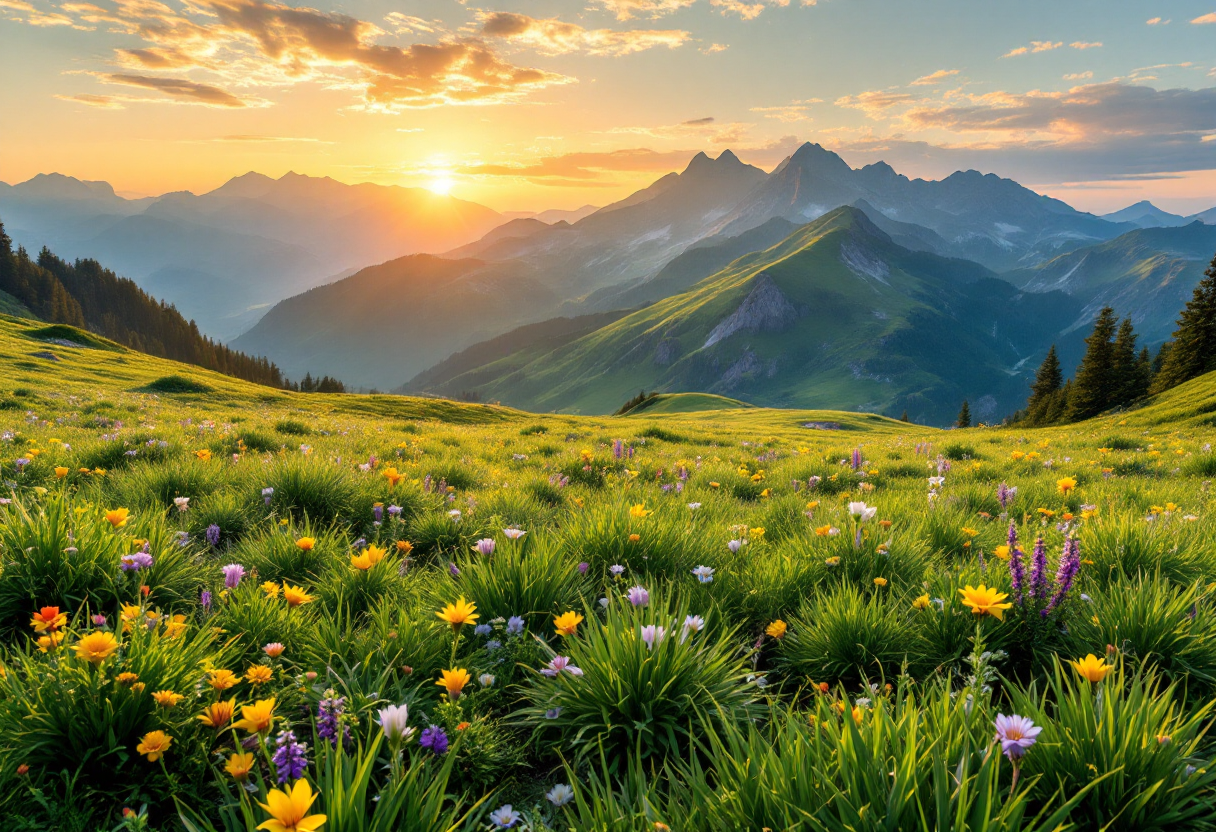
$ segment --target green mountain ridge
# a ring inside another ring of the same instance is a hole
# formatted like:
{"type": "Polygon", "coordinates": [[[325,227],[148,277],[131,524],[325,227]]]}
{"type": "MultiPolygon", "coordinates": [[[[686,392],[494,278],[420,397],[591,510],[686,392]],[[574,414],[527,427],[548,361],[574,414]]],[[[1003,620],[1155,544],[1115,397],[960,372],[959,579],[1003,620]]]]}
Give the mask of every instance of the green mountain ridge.
{"type": "Polygon", "coordinates": [[[970,397],[977,419],[996,419],[1022,404],[1030,375],[1051,336],[1077,316],[1079,302],[1059,292],[1025,294],[978,264],[900,247],[858,208],[841,207],[805,225],[766,250],[745,255],[694,286],[524,363],[503,359],[503,373],[489,380],[482,370],[452,378],[433,393],[475,388],[483,398],[526,409],[609,414],[637,390],[696,391],[737,398],[760,406],[855,409],[898,415],[906,408],[915,421],[940,425],[952,419],[961,399],[970,397]]]}

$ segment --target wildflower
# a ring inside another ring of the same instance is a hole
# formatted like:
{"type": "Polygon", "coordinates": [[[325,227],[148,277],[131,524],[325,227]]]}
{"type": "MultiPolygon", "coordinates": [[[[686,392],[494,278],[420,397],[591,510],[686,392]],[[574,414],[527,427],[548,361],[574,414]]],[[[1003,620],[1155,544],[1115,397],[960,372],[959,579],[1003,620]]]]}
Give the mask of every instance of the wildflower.
{"type": "Polygon", "coordinates": [[[259,700],[253,705],[246,705],[241,708],[242,719],[233,724],[233,729],[240,729],[252,734],[259,734],[267,732],[270,728],[274,719],[275,697],[263,700],[259,700]]]}
{"type": "Polygon", "coordinates": [[[477,552],[482,555],[487,556],[492,555],[496,546],[495,540],[491,538],[484,538],[476,541],[473,548],[477,552]]]}
{"type": "Polygon", "coordinates": [[[313,601],[314,597],[307,594],[302,587],[294,587],[285,582],[283,584],[283,597],[290,607],[296,607],[313,601]]]}
{"type": "Polygon", "coordinates": [[[701,502],[692,502],[687,504],[687,506],[689,509],[694,511],[699,509],[703,506],[701,502]]]}
{"type": "Polygon", "coordinates": [[[224,691],[236,685],[238,680],[233,672],[227,669],[217,669],[210,672],[209,676],[208,683],[215,691],[224,691]]]}
{"type": "Polygon", "coordinates": [[[161,730],[147,732],[135,749],[150,762],[157,762],[166,753],[172,742],[172,737],[161,730]]]}
{"type": "Polygon", "coordinates": [[[816,536],[827,537],[836,535],[840,531],[829,524],[815,528],[816,536]]]}
{"type": "Polygon", "coordinates": [[[112,633],[104,632],[94,632],[82,637],[75,645],[76,656],[95,665],[100,665],[118,649],[119,643],[112,633]]]}
{"type": "Polygon", "coordinates": [[[628,541],[631,543],[638,543],[641,539],[641,535],[637,533],[631,533],[628,537],[628,541]]]}
{"type": "Polygon", "coordinates": [[[787,629],[787,625],[782,619],[776,619],[767,626],[765,631],[766,635],[777,639],[781,639],[786,635],[787,629]]]}
{"type": "Polygon", "coordinates": [[[405,555],[412,551],[413,548],[412,543],[406,540],[398,540],[396,543],[396,547],[399,553],[405,555]]]}
{"type": "Polygon", "coordinates": [[[700,616],[687,615],[682,625],[681,644],[685,641],[689,633],[693,633],[701,631],[705,624],[704,618],[700,616]]]}
{"type": "Polygon", "coordinates": [[[208,449],[203,449],[192,452],[200,461],[210,461],[212,457],[212,452],[208,449]]]}
{"type": "Polygon", "coordinates": [[[1106,664],[1105,659],[1095,657],[1091,652],[1085,658],[1069,662],[1073,668],[1082,678],[1091,683],[1102,682],[1112,668],[1106,664]]]}
{"type": "Polygon", "coordinates": [[[419,740],[419,746],[428,749],[437,756],[442,756],[448,749],[449,742],[446,733],[440,728],[436,726],[431,726],[423,730],[419,740]]]}
{"type": "Polygon", "coordinates": [[[494,675],[487,673],[483,673],[478,678],[478,683],[483,687],[492,687],[496,681],[496,677],[494,675]]]}
{"type": "Polygon", "coordinates": [[[1011,550],[1009,545],[1002,544],[995,547],[994,553],[999,559],[1007,561],[1010,560],[1011,550]]]}
{"type": "Polygon", "coordinates": [[[138,681],[138,674],[131,672],[122,672],[116,677],[116,681],[121,685],[130,687],[134,682],[138,681]]]}
{"type": "Polygon", "coordinates": [[[729,550],[733,553],[737,553],[742,546],[746,544],[746,541],[741,539],[731,539],[727,544],[729,550]]]}
{"type": "Polygon", "coordinates": [[[524,629],[525,623],[523,618],[519,616],[511,616],[508,620],[506,629],[507,635],[518,635],[522,633],[524,629]]]}
{"type": "Polygon", "coordinates": [[[52,607],[42,607],[38,612],[33,614],[31,625],[37,633],[55,632],[66,624],[67,616],[59,610],[58,606],[52,607]]]}
{"type": "Polygon", "coordinates": [[[924,594],[915,598],[912,604],[913,608],[919,611],[925,610],[930,606],[931,602],[930,598],[928,594],[924,594]]]}
{"type": "Polygon", "coordinates": [[[1046,617],[1061,603],[1071,588],[1073,581],[1081,566],[1079,541],[1069,537],[1064,544],[1064,549],[1055,578],[1056,589],[1046,607],[1039,612],[1041,616],[1046,617]]]}
{"type": "Polygon", "coordinates": [[[437,685],[445,688],[449,697],[453,702],[461,696],[463,689],[471,679],[470,674],[464,669],[460,668],[441,670],[441,677],[436,683],[437,685]]]}
{"type": "Polygon", "coordinates": [[[39,652],[45,653],[49,653],[58,649],[62,640],[62,635],[57,632],[53,632],[46,635],[39,637],[37,641],[39,652]]]}
{"type": "Polygon", "coordinates": [[[571,636],[575,634],[579,623],[584,620],[584,616],[573,611],[561,614],[554,619],[554,625],[557,632],[564,636],[571,636]]]}
{"type": "Polygon", "coordinates": [[[261,494],[263,498],[265,505],[269,506],[271,502],[272,495],[274,494],[274,488],[270,487],[266,487],[261,490],[261,494]]]}
{"type": "Polygon", "coordinates": [[[832,567],[838,566],[842,559],[838,556],[831,556],[825,559],[825,565],[832,567]]]}
{"type": "Polygon", "coordinates": [[[307,752],[307,745],[298,742],[292,730],[281,731],[276,740],[276,749],[272,757],[272,761],[276,769],[276,779],[279,784],[298,779],[302,776],[308,765],[307,752]]]}
{"type": "Polygon", "coordinates": [[[398,471],[397,467],[389,467],[384,470],[383,475],[388,481],[390,488],[394,487],[406,476],[398,471]]]}
{"type": "Polygon", "coordinates": [[[190,498],[188,497],[174,497],[174,503],[179,512],[184,512],[188,510],[190,498]]]}
{"type": "Polygon", "coordinates": [[[494,824],[496,828],[511,828],[522,819],[521,814],[513,809],[511,804],[505,804],[489,814],[489,818],[494,824]]]}
{"type": "Polygon", "coordinates": [[[151,554],[142,551],[131,554],[125,555],[120,558],[120,567],[123,572],[137,572],[145,568],[149,568],[154,564],[154,560],[151,554]]]}
{"type": "Polygon", "coordinates": [[[885,587],[888,583],[887,579],[881,577],[877,577],[873,579],[873,583],[880,588],[885,587]]]}
{"type": "Polygon", "coordinates": [[[492,631],[491,625],[482,623],[484,624],[478,624],[474,629],[474,634],[477,636],[484,636],[489,635],[492,631]]]}
{"type": "Polygon", "coordinates": [[[584,561],[585,562],[580,562],[577,566],[580,575],[586,575],[589,569],[590,565],[589,563],[584,561]]]}
{"type": "Polygon", "coordinates": [[[231,563],[220,568],[224,577],[224,584],[226,589],[235,589],[246,574],[244,567],[238,563],[231,563]]]}
{"type": "Polygon", "coordinates": [[[476,606],[466,601],[461,595],[454,604],[449,604],[435,615],[450,624],[455,633],[466,623],[475,623],[479,617],[476,613],[476,606]]]}
{"type": "Polygon", "coordinates": [[[614,577],[618,577],[625,572],[625,567],[619,564],[615,564],[611,566],[610,565],[609,570],[610,574],[614,577]]]}
{"type": "Polygon", "coordinates": [[[851,515],[858,517],[859,520],[863,522],[870,520],[876,515],[877,508],[868,506],[863,502],[849,502],[848,507],[851,515]]]}
{"type": "Polygon", "coordinates": [[[698,581],[703,584],[712,582],[713,580],[715,570],[714,568],[702,565],[697,567],[692,570],[692,574],[697,577],[698,581]]]}
{"type": "Polygon", "coordinates": [[[661,642],[665,638],[666,632],[664,627],[653,625],[647,625],[641,628],[641,637],[647,648],[653,650],[656,644],[661,642]]]}
{"type": "Polygon", "coordinates": [[[277,789],[271,790],[267,796],[268,804],[258,804],[271,815],[272,819],[262,823],[257,829],[268,832],[315,832],[326,822],[326,815],[307,815],[308,811],[318,795],[312,793],[311,787],[306,779],[298,779],[290,792],[277,789]]]}
{"type": "Polygon", "coordinates": [[[316,541],[314,537],[302,537],[296,540],[295,545],[300,549],[304,551],[309,551],[314,548],[316,541]]]}
{"type": "Polygon", "coordinates": [[[226,701],[221,700],[207,706],[197,718],[203,725],[218,731],[227,725],[233,718],[236,706],[235,697],[226,701]]]}
{"type": "Polygon", "coordinates": [[[1034,725],[1031,719],[1014,714],[1009,716],[998,714],[995,720],[996,738],[1001,744],[1003,753],[1012,761],[1020,759],[1028,749],[1034,745],[1042,728],[1034,725]]]}
{"type": "Polygon", "coordinates": [[[503,533],[509,540],[518,540],[523,538],[528,533],[524,530],[513,528],[508,529],[504,529],[503,533]]]}
{"type": "Polygon", "coordinates": [[[1058,490],[1061,494],[1066,495],[1071,491],[1077,487],[1077,480],[1073,477],[1065,477],[1058,480],[1056,484],[1058,490]]]}
{"type": "Polygon", "coordinates": [[[545,795],[546,799],[555,807],[561,807],[571,802],[574,797],[574,793],[571,787],[566,784],[557,784],[545,795]]]}
{"type": "Polygon", "coordinates": [[[245,781],[252,770],[254,765],[254,754],[247,752],[241,752],[237,751],[230,755],[225,765],[225,771],[235,780],[239,782],[245,781]]]}
{"type": "Polygon", "coordinates": [[[379,710],[377,723],[381,726],[386,738],[391,742],[401,742],[409,738],[414,730],[408,726],[408,706],[404,704],[399,706],[391,705],[379,710]]]}
{"type": "Polygon", "coordinates": [[[1003,620],[1004,611],[1012,608],[1012,604],[1006,603],[999,603],[1009,596],[1000,592],[995,588],[988,588],[983,583],[977,588],[967,584],[964,589],[957,590],[963,597],[962,603],[972,610],[973,614],[980,616],[985,615],[991,615],[999,620],[1003,620]]]}
{"type": "Polygon", "coordinates": [[[213,523],[206,528],[204,535],[206,541],[209,546],[214,547],[218,546],[221,534],[221,529],[217,524],[213,523]]]}
{"type": "Polygon", "coordinates": [[[652,510],[647,510],[643,504],[636,504],[630,507],[630,516],[634,518],[644,518],[653,513],[652,510]]]}
{"type": "Polygon", "coordinates": [[[70,471],[70,469],[63,467],[55,467],[54,472],[57,479],[61,479],[65,478],[70,471]]]}
{"type": "Polygon", "coordinates": [[[627,595],[628,599],[634,607],[645,607],[649,602],[649,593],[644,587],[637,585],[629,589],[627,595]]]}
{"type": "Polygon", "coordinates": [[[269,598],[274,598],[278,597],[280,590],[280,585],[273,581],[266,581],[261,584],[261,588],[269,598]]]}
{"type": "Polygon", "coordinates": [[[182,695],[170,690],[161,690],[153,693],[152,697],[159,707],[170,708],[175,706],[185,697],[182,695]]]}
{"type": "Polygon", "coordinates": [[[273,671],[271,667],[264,665],[251,665],[246,672],[245,677],[248,682],[255,685],[267,683],[273,678],[273,671]]]}
{"type": "Polygon", "coordinates": [[[128,521],[130,512],[125,508],[119,508],[105,511],[104,519],[111,524],[112,528],[119,528],[125,525],[128,521]]]}
{"type": "Polygon", "coordinates": [[[556,677],[563,671],[567,672],[576,677],[582,677],[583,671],[576,666],[570,664],[570,658],[561,655],[555,657],[539,672],[549,677],[556,677]]]}

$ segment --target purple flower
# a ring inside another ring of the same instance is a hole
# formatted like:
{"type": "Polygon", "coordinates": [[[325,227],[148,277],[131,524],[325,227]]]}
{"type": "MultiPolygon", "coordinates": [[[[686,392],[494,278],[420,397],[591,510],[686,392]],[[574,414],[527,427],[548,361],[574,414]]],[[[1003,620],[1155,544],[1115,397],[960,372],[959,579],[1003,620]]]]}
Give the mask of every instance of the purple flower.
{"type": "Polygon", "coordinates": [[[816,475],[812,475],[808,480],[807,485],[809,491],[815,489],[822,480],[822,477],[816,475]]]}
{"type": "Polygon", "coordinates": [[[225,589],[235,589],[246,574],[243,564],[233,563],[222,567],[222,572],[224,576],[225,589]]]}
{"type": "Polygon", "coordinates": [[[457,565],[452,561],[449,565],[449,572],[454,579],[460,575],[460,570],[457,565]]]}
{"type": "Polygon", "coordinates": [[[649,601],[649,592],[643,587],[639,585],[633,587],[628,590],[627,596],[630,602],[636,607],[643,607],[647,605],[649,601]]]}
{"type": "Polygon", "coordinates": [[[1049,581],[1047,573],[1046,544],[1041,536],[1036,541],[1032,557],[1032,567],[1030,595],[1039,599],[1046,598],[1049,593],[1049,581]]]}
{"type": "Polygon", "coordinates": [[[585,562],[580,562],[577,567],[580,574],[585,575],[589,569],[589,563],[585,562]]]}
{"type": "Polygon", "coordinates": [[[614,457],[618,460],[622,458],[624,451],[624,442],[618,439],[613,441],[613,451],[614,457]]]}
{"type": "Polygon", "coordinates": [[[210,590],[204,589],[200,595],[200,601],[205,613],[209,613],[212,602],[212,594],[210,590]]]}
{"type": "Polygon", "coordinates": [[[438,756],[445,754],[448,749],[449,741],[447,736],[443,729],[437,726],[431,726],[423,730],[419,740],[420,747],[428,749],[438,756]]]}
{"type": "Polygon", "coordinates": [[[1044,618],[1051,613],[1062,601],[1071,588],[1073,581],[1081,566],[1079,542],[1072,538],[1065,540],[1064,549],[1056,575],[1056,589],[1045,609],[1040,612],[1044,618]]]}
{"type": "Polygon", "coordinates": [[[1023,590],[1025,582],[1024,566],[1022,560],[1022,552],[1018,546],[1016,526],[1011,522],[1009,529],[1008,537],[1009,555],[1009,566],[1011,577],[1011,581],[1016,603],[1022,606],[1023,600],[1023,590]]]}
{"type": "Polygon", "coordinates": [[[525,623],[523,618],[519,616],[513,616],[508,619],[506,630],[508,635],[518,635],[522,633],[524,629],[525,623]]]}
{"type": "Polygon", "coordinates": [[[18,458],[14,463],[16,467],[18,473],[21,473],[25,467],[29,465],[31,460],[27,458],[18,458]]]}
{"type": "Polygon", "coordinates": [[[1003,753],[1012,761],[1020,759],[1028,749],[1034,745],[1042,728],[1034,725],[1032,719],[1014,714],[1007,716],[998,713],[995,720],[996,738],[1001,744],[1003,753]]]}
{"type": "Polygon", "coordinates": [[[648,649],[653,650],[656,644],[661,642],[665,638],[666,632],[664,627],[653,625],[647,625],[641,628],[641,637],[648,649]]]}
{"type": "Polygon", "coordinates": [[[731,539],[727,544],[729,550],[733,553],[737,553],[742,546],[744,542],[739,539],[731,539]]]}
{"type": "Polygon", "coordinates": [[[91,619],[94,626],[99,627],[105,627],[107,623],[106,615],[102,614],[94,614],[91,619]]]}
{"type": "Polygon", "coordinates": [[[709,583],[713,581],[715,569],[711,567],[700,565],[692,570],[692,574],[702,583],[709,583]]]}
{"type": "MultiPolygon", "coordinates": [[[[317,734],[319,738],[328,740],[333,747],[337,747],[340,730],[340,719],[344,712],[346,701],[344,697],[337,697],[329,696],[318,703],[317,734]]],[[[345,729],[341,731],[345,740],[349,735],[349,731],[345,729]]]]}
{"type": "Polygon", "coordinates": [[[555,677],[564,671],[576,677],[581,677],[584,673],[579,667],[570,664],[571,658],[559,655],[554,657],[545,668],[541,670],[541,673],[549,677],[555,677]]]}
{"type": "Polygon", "coordinates": [[[123,572],[137,572],[145,568],[150,568],[154,563],[153,557],[149,554],[141,551],[133,554],[122,556],[120,566],[123,572]]]}
{"type": "Polygon", "coordinates": [[[496,828],[504,829],[512,827],[521,820],[522,816],[518,811],[514,810],[511,804],[505,804],[489,814],[489,818],[496,828]]]}
{"type": "Polygon", "coordinates": [[[492,627],[488,624],[479,624],[473,629],[476,636],[484,636],[489,635],[492,631],[492,627]]]}
{"type": "Polygon", "coordinates": [[[997,493],[997,498],[1002,510],[1006,509],[1017,493],[1017,488],[1008,486],[1003,482],[998,486],[997,493]]]}
{"type": "Polygon", "coordinates": [[[609,567],[609,571],[612,576],[617,577],[621,576],[625,571],[625,567],[619,564],[615,564],[609,567]]]}
{"type": "Polygon", "coordinates": [[[375,522],[380,522],[383,517],[383,506],[379,504],[373,506],[373,514],[375,522]]]}
{"type": "Polygon", "coordinates": [[[264,500],[265,505],[269,506],[271,502],[271,498],[274,493],[274,488],[270,487],[266,487],[261,490],[262,496],[264,500]]]}
{"type": "Polygon", "coordinates": [[[495,549],[496,544],[494,539],[490,538],[484,538],[477,541],[474,545],[474,550],[480,554],[485,556],[492,555],[495,549]]]}
{"type": "Polygon", "coordinates": [[[402,507],[395,505],[390,505],[387,509],[389,516],[393,518],[399,518],[402,512],[402,507]]]}
{"type": "Polygon", "coordinates": [[[213,523],[208,526],[205,532],[205,540],[209,546],[214,547],[218,545],[220,539],[221,531],[220,527],[216,524],[213,523]]]}
{"type": "Polygon", "coordinates": [[[307,745],[297,742],[294,732],[289,730],[280,732],[276,740],[276,750],[273,755],[272,761],[276,769],[276,778],[278,783],[282,784],[301,777],[308,765],[307,752],[307,745]]]}
{"type": "Polygon", "coordinates": [[[851,466],[853,471],[858,471],[862,466],[862,458],[860,449],[855,448],[852,453],[851,466]]]}

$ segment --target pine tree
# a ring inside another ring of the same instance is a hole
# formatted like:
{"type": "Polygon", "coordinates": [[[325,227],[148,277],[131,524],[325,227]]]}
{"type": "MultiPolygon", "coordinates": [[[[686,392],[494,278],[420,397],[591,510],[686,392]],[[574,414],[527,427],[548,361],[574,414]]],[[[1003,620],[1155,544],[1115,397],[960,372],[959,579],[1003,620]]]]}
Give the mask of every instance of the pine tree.
{"type": "Polygon", "coordinates": [[[1112,365],[1113,375],[1111,388],[1112,394],[1107,406],[1126,406],[1140,397],[1139,364],[1136,349],[1136,336],[1130,317],[1124,319],[1120,325],[1112,346],[1112,365]]]}
{"type": "Polygon", "coordinates": [[[1064,387],[1055,393],[1046,404],[1041,425],[1052,425],[1064,422],[1068,414],[1073,388],[1073,382],[1070,378],[1065,383],[1064,387]]]}
{"type": "Polygon", "coordinates": [[[1026,406],[1026,420],[1032,425],[1041,424],[1044,413],[1052,396],[1059,391],[1063,383],[1063,375],[1054,343],[1036,373],[1035,380],[1031,387],[1031,395],[1026,406]]]}
{"type": "Polygon", "coordinates": [[[902,413],[901,418],[900,416],[900,421],[905,423],[909,423],[910,421],[906,408],[902,413]]]}
{"type": "Polygon", "coordinates": [[[1216,370],[1216,257],[1214,257],[1203,278],[1195,288],[1192,299],[1188,301],[1177,321],[1178,328],[1174,333],[1173,343],[1154,382],[1152,390],[1157,393],[1178,385],[1205,373],[1216,370]]]}
{"type": "Polygon", "coordinates": [[[971,426],[971,418],[969,404],[967,400],[964,400],[958,415],[956,426],[960,428],[967,428],[971,426]]]}
{"type": "Polygon", "coordinates": [[[1116,397],[1116,384],[1113,339],[1116,333],[1117,319],[1111,307],[1105,307],[1100,311],[1091,335],[1085,339],[1087,350],[1078,369],[1072,388],[1067,414],[1068,421],[1078,421],[1096,416],[1111,406],[1116,397]]]}

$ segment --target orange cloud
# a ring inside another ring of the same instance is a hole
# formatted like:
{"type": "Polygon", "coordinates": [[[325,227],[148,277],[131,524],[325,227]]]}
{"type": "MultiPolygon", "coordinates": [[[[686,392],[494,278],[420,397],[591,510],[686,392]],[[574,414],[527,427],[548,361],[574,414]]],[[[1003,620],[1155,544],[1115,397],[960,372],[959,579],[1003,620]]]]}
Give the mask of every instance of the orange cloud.
{"type": "Polygon", "coordinates": [[[959,70],[938,70],[930,74],[923,76],[911,82],[911,86],[924,86],[935,85],[948,78],[959,74],[959,70]]]}
{"type": "Polygon", "coordinates": [[[231,108],[239,108],[249,106],[251,102],[233,95],[218,87],[184,79],[157,77],[118,73],[102,73],[97,76],[106,83],[136,87],[155,91],[176,100],[216,107],[231,108]]]}
{"type": "Polygon", "coordinates": [[[690,32],[680,30],[637,30],[615,31],[607,29],[589,30],[577,25],[553,19],[538,19],[522,14],[507,12],[485,12],[480,15],[481,26],[480,33],[489,38],[498,38],[529,46],[548,54],[562,54],[574,52],[585,52],[592,55],[624,55],[657,47],[678,48],[690,38],[690,32]]]}
{"type": "Polygon", "coordinates": [[[692,5],[696,0],[599,0],[598,5],[615,14],[618,20],[628,20],[637,17],[644,17],[655,18],[669,14],[692,5]]]}
{"type": "Polygon", "coordinates": [[[1037,53],[1049,51],[1063,47],[1063,42],[1039,41],[1032,41],[1029,47],[1024,46],[1013,49],[1001,57],[1015,57],[1030,53],[1037,53]]]}
{"type": "Polygon", "coordinates": [[[1197,25],[1210,24],[1216,23],[1216,12],[1212,12],[1195,18],[1190,21],[1190,22],[1197,25]]]}
{"type": "Polygon", "coordinates": [[[909,94],[884,91],[867,91],[855,95],[845,96],[837,99],[834,103],[838,106],[861,110],[870,118],[882,118],[884,113],[893,107],[910,103],[915,101],[915,97],[909,94]]]}
{"type": "Polygon", "coordinates": [[[1080,50],[1085,50],[1093,48],[1099,48],[1103,46],[1103,42],[1090,42],[1076,41],[1069,44],[1072,48],[1080,50]]]}

